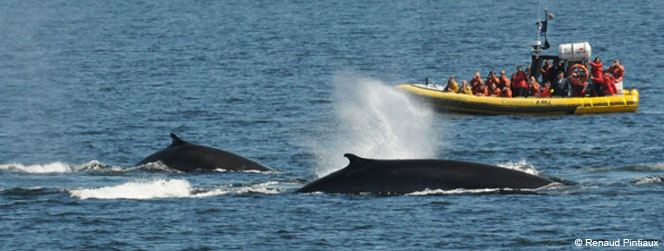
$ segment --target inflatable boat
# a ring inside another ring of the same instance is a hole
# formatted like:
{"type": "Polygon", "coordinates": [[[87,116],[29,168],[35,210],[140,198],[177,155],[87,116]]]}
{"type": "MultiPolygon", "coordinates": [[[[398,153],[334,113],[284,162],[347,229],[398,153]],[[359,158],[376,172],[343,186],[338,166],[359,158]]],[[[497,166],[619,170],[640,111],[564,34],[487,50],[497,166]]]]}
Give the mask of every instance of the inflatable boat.
{"type": "MultiPolygon", "coordinates": [[[[545,8],[545,20],[538,22],[538,40],[532,44],[530,70],[527,75],[534,77],[541,85],[545,80],[553,83],[550,75],[544,76],[542,69],[544,63],[550,60],[556,65],[555,70],[556,74],[564,73],[564,77],[569,80],[573,77],[575,83],[583,83],[586,95],[579,97],[554,97],[550,98],[522,97],[511,98],[480,96],[458,93],[446,92],[444,87],[429,83],[428,79],[422,84],[403,84],[396,87],[421,99],[430,104],[439,111],[476,114],[520,114],[543,115],[612,113],[625,112],[634,112],[638,109],[639,101],[639,94],[636,89],[628,90],[623,90],[622,81],[614,84],[615,95],[607,96],[600,96],[602,91],[594,91],[590,87],[589,61],[592,52],[589,42],[559,44],[557,55],[543,55],[542,52],[550,47],[547,32],[547,20],[553,19],[553,13],[549,13],[545,8]],[[542,37],[546,38],[543,45],[541,41],[542,37]]],[[[608,90],[612,90],[611,86],[607,84],[608,90]]],[[[555,71],[552,67],[547,71],[555,71]]]]}
{"type": "Polygon", "coordinates": [[[432,105],[437,111],[457,113],[495,115],[508,114],[541,115],[584,114],[610,113],[627,112],[634,112],[638,109],[639,99],[639,95],[637,90],[623,90],[623,95],[619,96],[591,97],[556,97],[548,98],[526,97],[510,98],[477,96],[466,94],[447,92],[443,91],[443,87],[438,85],[412,84],[401,84],[396,87],[422,100],[426,103],[432,105]]]}

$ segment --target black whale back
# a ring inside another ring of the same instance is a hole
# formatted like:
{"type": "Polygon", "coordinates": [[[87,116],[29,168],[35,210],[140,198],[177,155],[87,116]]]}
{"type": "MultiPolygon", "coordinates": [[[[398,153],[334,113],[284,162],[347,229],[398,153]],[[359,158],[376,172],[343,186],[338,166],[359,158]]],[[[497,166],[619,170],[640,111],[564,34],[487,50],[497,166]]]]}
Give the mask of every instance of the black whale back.
{"type": "Polygon", "coordinates": [[[171,168],[187,172],[198,170],[212,170],[221,169],[231,171],[245,171],[249,170],[262,171],[270,171],[270,169],[259,164],[253,161],[233,153],[209,147],[189,143],[182,140],[171,132],[172,144],[168,147],[149,156],[138,163],[140,165],[158,161],[171,168]]]}
{"type": "Polygon", "coordinates": [[[302,188],[297,192],[313,192],[317,191],[335,193],[360,193],[364,192],[373,193],[401,194],[422,191],[426,189],[439,189],[448,190],[460,188],[469,189],[494,188],[506,188],[529,189],[541,187],[551,183],[549,180],[533,175],[518,171],[500,167],[476,163],[446,160],[417,159],[409,160],[382,160],[366,159],[350,154],[345,154],[350,161],[349,166],[322,178],[302,188]]]}

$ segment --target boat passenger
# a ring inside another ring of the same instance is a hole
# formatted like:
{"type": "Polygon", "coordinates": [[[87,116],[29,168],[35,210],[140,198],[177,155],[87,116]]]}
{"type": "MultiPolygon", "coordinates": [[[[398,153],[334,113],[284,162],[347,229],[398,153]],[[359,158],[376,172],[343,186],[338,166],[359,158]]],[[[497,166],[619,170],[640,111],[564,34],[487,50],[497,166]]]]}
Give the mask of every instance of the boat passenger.
{"type": "Polygon", "coordinates": [[[459,87],[457,81],[456,83],[455,78],[454,76],[450,76],[448,80],[447,84],[444,90],[444,91],[449,92],[457,93],[459,91],[459,87]]]}
{"type": "Polygon", "coordinates": [[[473,94],[477,96],[487,96],[488,94],[488,87],[487,89],[486,85],[479,85],[479,87],[475,89],[472,90],[473,94]]]}
{"type": "Polygon", "coordinates": [[[605,96],[609,96],[613,95],[617,93],[617,90],[615,84],[615,79],[611,73],[607,71],[604,75],[603,79],[602,94],[605,96]]]}
{"type": "Polygon", "coordinates": [[[530,79],[531,73],[530,68],[531,70],[530,66],[527,66],[525,70],[526,78],[528,80],[530,79]]]}
{"type": "Polygon", "coordinates": [[[557,77],[559,72],[565,72],[566,70],[563,62],[561,61],[559,61],[554,67],[551,73],[550,74],[550,78],[549,80],[553,82],[556,78],[557,77]]]}
{"type": "Polygon", "coordinates": [[[489,89],[492,83],[497,85],[499,84],[499,80],[496,76],[495,72],[494,71],[490,71],[485,82],[485,84],[489,89]]]}
{"type": "Polygon", "coordinates": [[[591,73],[592,79],[591,77],[592,84],[593,96],[597,96],[601,94],[601,90],[603,83],[603,65],[600,58],[596,57],[593,62],[589,62],[589,63],[591,67],[591,73]]]}
{"type": "Polygon", "coordinates": [[[503,89],[506,87],[511,88],[511,84],[510,80],[506,77],[506,74],[504,70],[503,69],[500,73],[499,83],[498,83],[497,87],[502,90],[503,89]]]}
{"type": "Polygon", "coordinates": [[[552,92],[551,85],[550,81],[546,80],[545,82],[544,80],[544,87],[541,91],[539,97],[542,98],[549,98],[552,96],[552,92]]]}
{"type": "Polygon", "coordinates": [[[550,77],[552,67],[549,60],[547,59],[541,69],[542,81],[549,80],[550,80],[551,76],[550,77]]]}
{"type": "Polygon", "coordinates": [[[501,97],[508,98],[512,98],[512,93],[511,89],[507,86],[505,86],[501,91],[501,97]]]}
{"type": "Polygon", "coordinates": [[[618,59],[615,59],[614,62],[609,69],[609,71],[613,76],[614,77],[616,82],[622,82],[623,77],[624,73],[624,65],[623,67],[618,59]]]}
{"type": "Polygon", "coordinates": [[[501,95],[501,90],[497,88],[496,84],[495,83],[491,83],[487,91],[487,96],[496,97],[500,97],[501,95]]]}
{"type": "Polygon", "coordinates": [[[572,75],[568,79],[572,89],[572,96],[577,97],[583,97],[585,94],[585,85],[586,83],[579,80],[578,76],[576,73],[572,73],[572,75]]]}
{"type": "Polygon", "coordinates": [[[480,88],[484,85],[479,72],[477,72],[474,74],[474,78],[470,80],[470,83],[473,94],[480,92],[480,88]]]}
{"type": "Polygon", "coordinates": [[[527,88],[527,92],[529,96],[533,96],[538,97],[540,93],[540,86],[537,81],[535,77],[536,76],[531,76],[527,88]]]}
{"type": "Polygon", "coordinates": [[[623,86],[622,82],[624,73],[624,67],[620,62],[618,59],[615,59],[613,64],[609,69],[609,70],[615,79],[615,83],[617,91],[617,94],[622,95],[623,90],[623,86]]]}
{"type": "Polygon", "coordinates": [[[462,83],[461,88],[460,88],[458,93],[471,95],[473,94],[472,91],[471,87],[468,84],[466,80],[462,80],[462,83]]]}
{"type": "Polygon", "coordinates": [[[562,72],[558,72],[557,78],[554,81],[552,86],[553,90],[553,95],[563,97],[568,97],[570,88],[569,86],[570,84],[567,78],[564,77],[564,72],[560,71],[562,72]]]}
{"type": "Polygon", "coordinates": [[[526,89],[527,87],[527,80],[526,75],[523,71],[521,66],[517,66],[517,74],[516,72],[513,78],[513,90],[514,88],[513,95],[516,97],[525,97],[527,93],[526,89]]]}

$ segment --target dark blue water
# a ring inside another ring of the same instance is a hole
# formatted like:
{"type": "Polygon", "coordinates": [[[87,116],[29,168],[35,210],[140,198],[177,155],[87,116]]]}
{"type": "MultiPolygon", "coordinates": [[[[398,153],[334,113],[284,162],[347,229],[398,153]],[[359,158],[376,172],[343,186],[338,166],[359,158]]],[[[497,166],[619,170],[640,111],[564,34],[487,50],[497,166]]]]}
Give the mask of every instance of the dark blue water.
{"type": "Polygon", "coordinates": [[[408,1],[287,1],[133,1],[6,1],[0,2],[0,229],[0,249],[359,249],[571,249],[576,238],[599,240],[633,239],[664,240],[664,185],[662,70],[664,66],[664,18],[662,1],[540,1],[557,15],[548,28],[553,55],[559,43],[588,41],[607,66],[616,57],[626,66],[625,88],[638,88],[642,101],[637,113],[578,116],[473,116],[434,114],[385,87],[429,78],[442,84],[449,75],[469,80],[474,71],[507,70],[530,63],[528,43],[536,39],[538,1],[515,2],[471,1],[418,2],[408,1]],[[565,186],[524,194],[482,191],[428,192],[421,195],[382,197],[359,195],[293,194],[293,190],[346,164],[343,152],[383,158],[450,158],[519,168],[561,181],[565,186]],[[273,173],[180,173],[161,168],[133,167],[144,157],[170,144],[169,132],[177,133],[182,139],[235,152],[277,170],[273,173]]]}

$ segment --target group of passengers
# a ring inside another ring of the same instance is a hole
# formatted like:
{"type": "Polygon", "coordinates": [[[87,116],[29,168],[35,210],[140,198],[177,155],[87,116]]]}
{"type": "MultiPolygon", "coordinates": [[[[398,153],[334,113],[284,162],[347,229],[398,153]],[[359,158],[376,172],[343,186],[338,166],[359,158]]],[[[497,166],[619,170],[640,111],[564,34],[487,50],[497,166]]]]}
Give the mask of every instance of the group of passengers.
{"type": "Polygon", "coordinates": [[[514,97],[535,97],[546,98],[554,96],[565,97],[581,97],[586,96],[586,89],[588,89],[588,96],[607,96],[617,94],[622,88],[622,80],[624,73],[624,68],[617,58],[614,63],[608,70],[604,71],[600,58],[596,57],[594,62],[590,62],[591,70],[591,85],[587,88],[584,80],[588,79],[584,72],[578,73],[573,73],[569,76],[565,77],[566,72],[563,62],[559,62],[554,68],[547,59],[540,70],[543,84],[541,85],[535,76],[530,76],[530,67],[527,67],[525,73],[520,65],[516,67],[517,72],[511,75],[511,79],[507,77],[505,71],[500,72],[499,78],[494,71],[490,71],[486,79],[482,79],[479,72],[475,72],[474,76],[469,82],[463,80],[460,87],[456,81],[454,76],[450,76],[444,91],[478,96],[501,97],[511,98],[514,97]],[[619,88],[615,87],[618,82],[619,88]]]}

